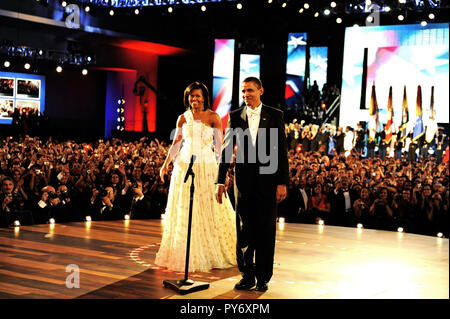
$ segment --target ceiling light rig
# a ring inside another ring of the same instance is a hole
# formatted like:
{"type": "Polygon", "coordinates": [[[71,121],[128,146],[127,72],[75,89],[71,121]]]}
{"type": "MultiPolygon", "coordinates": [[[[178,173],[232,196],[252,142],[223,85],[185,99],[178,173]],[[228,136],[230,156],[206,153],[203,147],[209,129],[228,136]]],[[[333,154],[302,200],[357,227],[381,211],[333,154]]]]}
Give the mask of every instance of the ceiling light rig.
{"type": "Polygon", "coordinates": [[[65,51],[47,50],[40,48],[34,48],[26,46],[19,46],[15,45],[9,41],[0,41],[0,55],[4,61],[9,62],[3,67],[8,68],[18,64],[22,64],[23,68],[37,73],[37,65],[47,62],[54,65],[54,67],[63,65],[77,67],[85,69],[90,65],[96,64],[96,60],[95,56],[88,53],[77,51],[65,51]]]}

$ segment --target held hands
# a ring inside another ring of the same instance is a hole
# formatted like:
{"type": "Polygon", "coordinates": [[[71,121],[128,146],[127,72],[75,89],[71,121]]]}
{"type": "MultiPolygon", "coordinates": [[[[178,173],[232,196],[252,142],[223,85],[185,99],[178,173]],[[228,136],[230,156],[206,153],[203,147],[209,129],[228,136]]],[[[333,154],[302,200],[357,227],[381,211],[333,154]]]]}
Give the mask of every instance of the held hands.
{"type": "Polygon", "coordinates": [[[222,204],[222,194],[225,194],[225,197],[227,197],[227,194],[225,190],[225,187],[226,186],[217,184],[216,186],[215,195],[216,199],[219,204],[222,204]]]}
{"type": "Polygon", "coordinates": [[[277,188],[276,195],[277,203],[279,203],[283,201],[286,198],[287,194],[287,189],[286,185],[278,185],[277,188]]]}
{"type": "Polygon", "coordinates": [[[160,176],[161,180],[164,184],[164,181],[165,183],[164,176],[168,174],[168,165],[165,164],[167,163],[164,163],[160,170],[160,176]]]}

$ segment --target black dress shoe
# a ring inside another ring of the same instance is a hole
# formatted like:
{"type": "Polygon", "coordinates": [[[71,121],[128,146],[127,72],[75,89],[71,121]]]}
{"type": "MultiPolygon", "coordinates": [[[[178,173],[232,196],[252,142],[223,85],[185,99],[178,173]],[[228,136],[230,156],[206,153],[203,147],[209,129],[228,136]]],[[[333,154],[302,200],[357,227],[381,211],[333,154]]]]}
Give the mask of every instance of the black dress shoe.
{"type": "Polygon", "coordinates": [[[268,290],[268,286],[266,282],[258,282],[255,289],[257,291],[263,292],[268,290]]]}
{"type": "Polygon", "coordinates": [[[247,279],[242,278],[235,286],[235,289],[240,290],[246,290],[250,289],[255,286],[255,280],[247,279]]]}

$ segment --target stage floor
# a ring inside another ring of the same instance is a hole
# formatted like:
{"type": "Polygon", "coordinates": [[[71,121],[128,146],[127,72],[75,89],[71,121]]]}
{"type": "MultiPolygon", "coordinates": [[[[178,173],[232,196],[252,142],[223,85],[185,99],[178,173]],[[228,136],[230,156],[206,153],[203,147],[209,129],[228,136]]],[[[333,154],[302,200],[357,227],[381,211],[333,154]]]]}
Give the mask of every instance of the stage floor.
{"type": "Polygon", "coordinates": [[[300,224],[278,224],[274,272],[268,291],[263,293],[255,291],[239,291],[232,289],[240,277],[237,267],[223,270],[213,270],[207,273],[191,273],[189,278],[197,282],[210,282],[210,289],[183,295],[163,286],[163,280],[184,279],[184,272],[173,272],[155,266],[153,262],[160,243],[163,225],[161,220],[133,220],[129,221],[117,221],[25,226],[19,228],[0,229],[0,298],[38,298],[61,299],[83,298],[94,299],[112,298],[131,299],[137,298],[152,299],[411,299],[449,299],[449,239],[402,233],[341,227],[300,224]]]}

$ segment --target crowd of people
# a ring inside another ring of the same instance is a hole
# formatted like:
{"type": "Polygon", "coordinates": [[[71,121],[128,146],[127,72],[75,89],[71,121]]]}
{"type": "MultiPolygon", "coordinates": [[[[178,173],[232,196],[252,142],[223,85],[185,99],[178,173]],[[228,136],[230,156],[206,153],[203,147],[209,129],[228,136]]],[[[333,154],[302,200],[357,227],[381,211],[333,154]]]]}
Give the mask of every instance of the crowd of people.
{"type": "Polygon", "coordinates": [[[440,130],[432,143],[425,143],[421,140],[412,141],[411,137],[395,144],[390,157],[390,144],[385,143],[384,136],[381,131],[373,142],[368,139],[368,132],[359,123],[357,129],[346,127],[345,133],[341,127],[336,128],[331,125],[305,125],[302,120],[299,124],[295,121],[285,125],[290,147],[289,154],[291,181],[288,199],[280,205],[279,214],[289,221],[312,223],[322,220],[327,224],[354,227],[361,223],[366,228],[389,230],[396,230],[400,227],[409,232],[430,235],[435,235],[440,232],[448,236],[449,232],[448,219],[449,192],[448,187],[448,137],[440,130]]]}
{"type": "MultiPolygon", "coordinates": [[[[408,149],[393,156],[380,157],[378,149],[372,156],[363,152],[365,144],[357,145],[358,140],[351,128],[346,128],[347,134],[340,128],[335,129],[330,125],[318,126],[295,122],[285,125],[289,144],[290,184],[288,188],[288,197],[279,206],[278,214],[289,222],[315,223],[320,219],[327,224],[353,227],[360,223],[366,228],[394,230],[402,226],[406,232],[430,235],[442,232],[445,236],[449,236],[448,219],[449,192],[448,187],[449,163],[435,151],[434,155],[410,157],[408,149]],[[347,136],[352,136],[351,141],[346,141],[347,136]]],[[[170,180],[160,181],[159,172],[169,149],[167,142],[145,138],[132,142],[126,142],[119,139],[97,140],[92,143],[69,141],[44,140],[37,137],[3,137],[0,143],[0,173],[2,184],[0,198],[2,227],[9,227],[18,219],[22,224],[33,223],[48,223],[51,218],[58,222],[70,222],[83,221],[88,215],[93,220],[105,220],[122,219],[127,215],[131,218],[159,218],[164,213],[170,180]]],[[[226,186],[229,196],[233,198],[233,179],[230,171],[226,186]]],[[[445,149],[449,139],[445,137],[441,147],[445,149]]]]}
{"type": "Polygon", "coordinates": [[[50,139],[43,141],[37,137],[8,137],[1,140],[0,149],[2,188],[0,196],[2,226],[10,226],[17,220],[23,224],[47,223],[52,219],[56,222],[69,222],[85,220],[86,216],[90,216],[92,220],[103,220],[124,219],[126,214],[131,218],[159,218],[164,209],[167,193],[167,185],[161,182],[158,173],[167,149],[164,143],[157,141],[149,141],[145,138],[133,143],[128,143],[115,139],[104,141],[99,139],[93,143],[77,143],[73,141],[60,142],[50,139]]]}
{"type": "Polygon", "coordinates": [[[336,84],[324,83],[324,84],[321,90],[315,80],[313,84],[306,89],[302,97],[301,106],[295,106],[291,109],[284,110],[285,115],[284,116],[285,120],[289,122],[296,118],[302,118],[308,123],[322,123],[324,119],[326,112],[332,105],[335,100],[340,96],[340,92],[336,84]]]}

